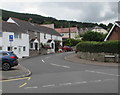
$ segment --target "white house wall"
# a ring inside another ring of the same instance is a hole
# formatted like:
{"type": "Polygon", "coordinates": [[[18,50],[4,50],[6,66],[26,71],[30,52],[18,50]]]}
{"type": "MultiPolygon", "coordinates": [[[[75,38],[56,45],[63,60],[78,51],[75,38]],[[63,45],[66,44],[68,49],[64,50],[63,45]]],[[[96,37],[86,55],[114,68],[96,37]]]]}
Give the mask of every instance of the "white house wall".
{"type": "Polygon", "coordinates": [[[51,35],[47,34],[46,35],[46,40],[44,37],[44,33],[40,33],[40,43],[46,44],[49,39],[51,39],[51,35]]]}
{"type": "MultiPolygon", "coordinates": [[[[71,38],[73,38],[74,39],[77,35],[77,33],[73,32],[71,34],[70,32],[71,38]]],[[[63,38],[69,38],[69,33],[61,33],[63,34],[63,38]]]]}
{"type": "Polygon", "coordinates": [[[92,31],[105,34],[108,33],[105,29],[93,29],[92,31]]]}
{"type": "MultiPolygon", "coordinates": [[[[24,57],[24,56],[29,56],[29,35],[28,34],[21,34],[21,38],[19,39],[14,38],[13,42],[11,42],[12,44],[11,45],[12,45],[13,49],[12,49],[14,52],[20,58],[24,57]],[[25,51],[23,51],[23,48],[24,46],[26,47],[25,51]],[[22,50],[19,52],[20,49],[22,50]],[[21,48],[19,49],[19,48],[21,48]],[[16,49],[15,49],[16,48],[16,49]]],[[[7,51],[9,45],[10,46],[10,42],[9,42],[9,35],[13,35],[14,36],[14,33],[11,32],[3,32],[3,38],[4,40],[2,42],[4,44],[2,46],[3,46],[3,50],[7,51]]],[[[0,41],[1,42],[1,40],[0,41]]]]}
{"type": "Polygon", "coordinates": [[[2,43],[2,37],[0,37],[0,46],[1,48],[3,44],[2,43]]]}

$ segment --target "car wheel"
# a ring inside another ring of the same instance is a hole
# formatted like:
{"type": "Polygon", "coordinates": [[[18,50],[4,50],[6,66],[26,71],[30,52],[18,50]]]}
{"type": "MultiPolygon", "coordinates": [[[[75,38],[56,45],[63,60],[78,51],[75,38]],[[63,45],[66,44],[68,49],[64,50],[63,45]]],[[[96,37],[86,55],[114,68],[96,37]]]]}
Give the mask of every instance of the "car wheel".
{"type": "Polygon", "coordinates": [[[9,63],[3,63],[2,66],[2,70],[6,71],[10,70],[11,67],[9,63]]]}

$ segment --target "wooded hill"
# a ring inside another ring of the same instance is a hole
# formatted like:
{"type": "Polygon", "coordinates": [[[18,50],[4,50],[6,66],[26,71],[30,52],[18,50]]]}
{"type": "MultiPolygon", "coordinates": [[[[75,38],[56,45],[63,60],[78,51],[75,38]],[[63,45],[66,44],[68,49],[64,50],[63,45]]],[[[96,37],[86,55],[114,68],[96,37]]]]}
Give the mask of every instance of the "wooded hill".
{"type": "Polygon", "coordinates": [[[60,28],[61,26],[64,27],[69,27],[69,23],[70,23],[70,27],[78,26],[76,27],[80,28],[87,28],[85,27],[90,28],[91,28],[95,26],[99,26],[105,28],[103,29],[107,29],[107,30],[111,28],[113,24],[111,23],[107,25],[109,26],[107,26],[103,24],[92,23],[82,22],[72,21],[62,20],[58,20],[52,17],[47,17],[35,14],[21,13],[13,12],[11,11],[1,10],[2,12],[2,20],[7,21],[8,18],[10,17],[14,17],[19,19],[28,21],[30,17],[31,19],[32,17],[32,21],[33,23],[44,24],[50,24],[54,23],[55,24],[55,28],[60,28]]]}

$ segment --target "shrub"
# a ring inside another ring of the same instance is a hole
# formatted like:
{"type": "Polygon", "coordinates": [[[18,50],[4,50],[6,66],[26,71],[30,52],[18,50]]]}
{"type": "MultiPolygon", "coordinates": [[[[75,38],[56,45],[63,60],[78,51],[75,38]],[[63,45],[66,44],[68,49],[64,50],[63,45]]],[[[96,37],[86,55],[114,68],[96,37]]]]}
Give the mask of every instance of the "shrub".
{"type": "Polygon", "coordinates": [[[119,53],[120,55],[120,41],[114,41],[100,42],[93,42],[85,41],[87,42],[82,42],[78,43],[76,47],[78,51],[86,52],[97,53],[105,52],[106,53],[119,53]]]}
{"type": "Polygon", "coordinates": [[[104,41],[104,40],[106,36],[106,34],[95,32],[91,31],[87,31],[86,33],[82,35],[82,40],[87,41],[104,41]]]}
{"type": "Polygon", "coordinates": [[[63,44],[66,46],[75,46],[80,42],[82,41],[78,39],[67,39],[63,41],[63,44]]]}

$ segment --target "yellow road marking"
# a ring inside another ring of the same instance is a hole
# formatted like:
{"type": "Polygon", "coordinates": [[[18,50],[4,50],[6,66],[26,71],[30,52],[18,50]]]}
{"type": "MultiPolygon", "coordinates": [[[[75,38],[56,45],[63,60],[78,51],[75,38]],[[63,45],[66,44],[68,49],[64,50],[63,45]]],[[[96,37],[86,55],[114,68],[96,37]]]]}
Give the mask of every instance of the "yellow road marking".
{"type": "Polygon", "coordinates": [[[28,82],[31,78],[30,76],[28,79],[28,82]]]}
{"type": "MultiPolygon", "coordinates": [[[[27,82],[23,83],[23,84],[18,87],[21,88],[26,85],[27,85],[27,82]]],[[[32,77],[28,77],[27,81],[28,79],[28,82],[31,78],[32,77]]]]}
{"type": "Polygon", "coordinates": [[[5,80],[0,81],[1,82],[6,82],[13,81],[26,79],[30,80],[32,78],[30,77],[26,77],[22,78],[17,78],[13,79],[5,80]]]}
{"type": "Polygon", "coordinates": [[[26,83],[23,84],[18,87],[20,88],[24,86],[28,84],[26,83]]]}

